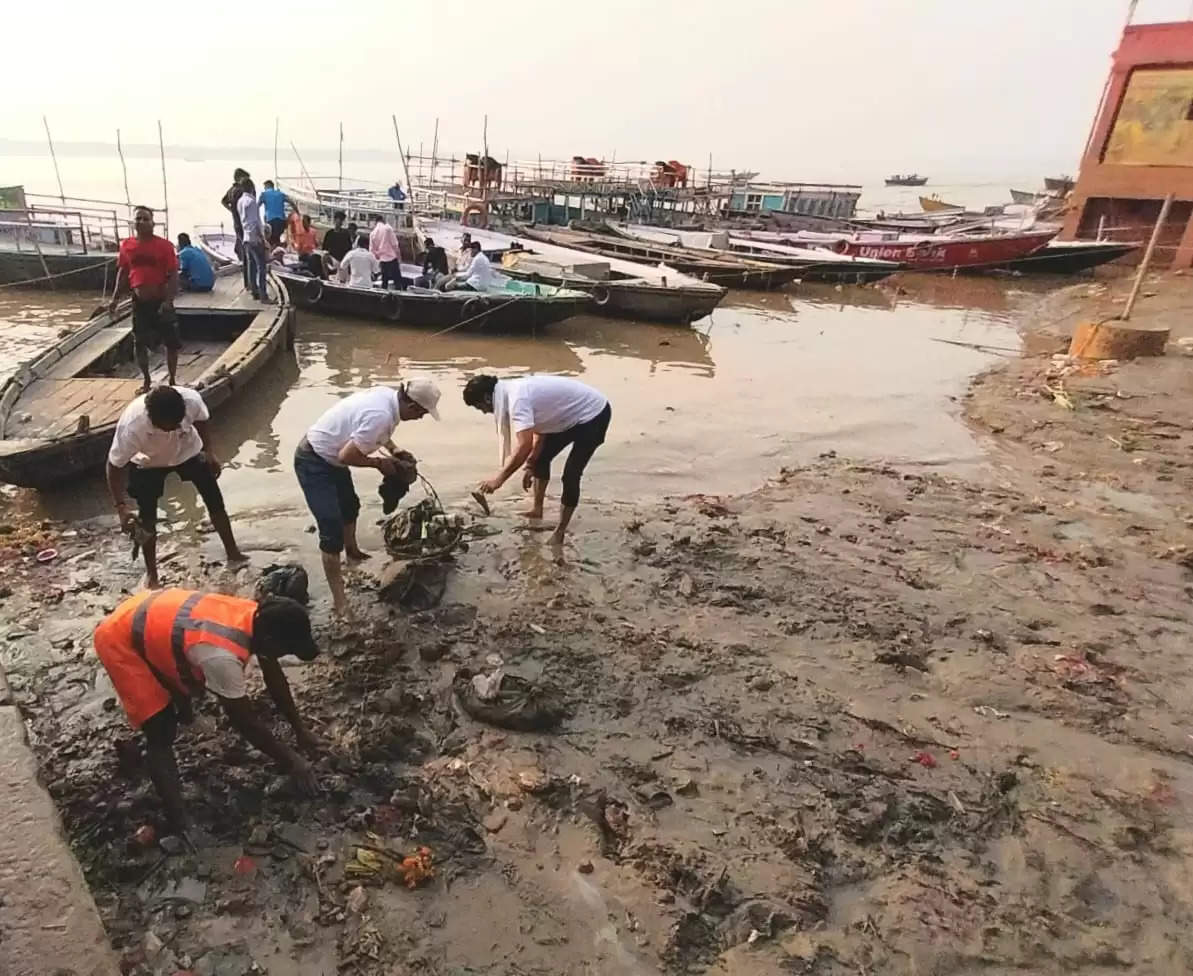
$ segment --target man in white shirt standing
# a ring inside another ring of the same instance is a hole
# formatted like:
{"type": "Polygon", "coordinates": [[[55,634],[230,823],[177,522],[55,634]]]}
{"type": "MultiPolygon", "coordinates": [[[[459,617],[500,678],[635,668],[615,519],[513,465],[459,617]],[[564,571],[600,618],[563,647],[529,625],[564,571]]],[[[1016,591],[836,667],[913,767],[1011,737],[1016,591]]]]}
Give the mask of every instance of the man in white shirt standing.
{"type": "Polygon", "coordinates": [[[369,243],[369,250],[379,263],[382,288],[388,288],[391,281],[401,290],[405,287],[400,268],[400,254],[399,243],[394,228],[387,223],[382,215],[376,215],[374,227],[370,234],[369,243]]]}
{"type": "Polygon", "coordinates": [[[264,229],[260,213],[260,206],[252,180],[246,177],[241,183],[241,194],[235,203],[242,227],[243,257],[248,266],[250,290],[254,299],[269,303],[267,280],[268,254],[264,229]]]}
{"type": "Polygon", "coordinates": [[[465,403],[485,413],[494,413],[502,446],[503,467],[497,475],[480,483],[479,491],[488,494],[496,491],[524,464],[523,490],[534,489],[534,502],[526,517],[541,520],[551,462],[565,447],[572,446],[563,471],[560,517],[550,542],[561,546],[568,526],[578,504],[582,473],[598,447],[604,442],[611,418],[611,406],[604,394],[574,379],[545,375],[534,375],[514,380],[502,380],[483,374],[469,378],[463,393],[465,403]],[[516,435],[516,448],[510,452],[510,430],[516,435]]]}
{"type": "Polygon", "coordinates": [[[347,253],[341,262],[337,274],[340,283],[346,283],[353,287],[373,288],[373,277],[381,271],[380,264],[369,248],[369,237],[362,233],[357,236],[355,247],[347,253]]]}
{"type": "Polygon", "coordinates": [[[186,387],[159,386],[131,401],[118,421],[107,460],[106,479],[122,528],[137,538],[144,553],[148,588],[159,588],[156,554],[157,504],[163,493],[166,478],[171,472],[194,484],[204,502],[213,525],[224,546],[229,565],[247,560],[236,543],[218,482],[221,464],[213,448],[208,423],[210,414],[200,394],[186,387]],[[138,513],[134,515],[127,504],[130,497],[137,502],[138,513]]]}
{"type": "Polygon", "coordinates": [[[317,525],[322,562],[337,615],[346,616],[348,611],[340,555],[345,552],[350,560],[368,559],[356,541],[356,525],[361,505],[351,477],[350,467],[375,468],[387,477],[398,475],[397,449],[391,439],[399,420],[417,420],[429,414],[439,421],[437,406],[441,392],[432,380],[419,378],[401,383],[398,388],[374,387],[350,395],[332,406],[310,427],[296,449],[294,461],[295,473],[317,525]]]}

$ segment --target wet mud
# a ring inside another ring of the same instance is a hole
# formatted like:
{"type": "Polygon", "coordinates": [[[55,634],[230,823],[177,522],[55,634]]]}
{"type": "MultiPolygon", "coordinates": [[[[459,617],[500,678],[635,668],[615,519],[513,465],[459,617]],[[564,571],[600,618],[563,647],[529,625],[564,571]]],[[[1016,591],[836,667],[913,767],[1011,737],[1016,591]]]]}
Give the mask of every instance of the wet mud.
{"type": "MultiPolygon", "coordinates": [[[[1193,410],[1179,328],[1165,360],[1083,370],[1051,356],[1067,316],[1087,314],[1092,295],[1079,286],[1023,322],[1039,355],[997,359],[956,406],[988,460],[966,472],[822,454],[772,469],[763,487],[740,494],[684,493],[658,501],[585,500],[562,555],[515,518],[516,496],[497,494],[488,518],[474,506],[440,606],[406,614],[376,599],[378,565],[350,577],[357,623],[326,625],[324,595],[313,585],[322,659],[287,669],[300,706],[329,746],[317,765],[323,793],[308,799],[236,737],[209,701],[178,741],[186,795],[198,825],[193,848],[168,855],[139,828],[163,826],[133,740],[89,648],[89,629],[138,578],[106,519],[70,524],[11,517],[0,543],[8,590],[0,606],[0,654],[110,935],[131,973],[452,973],[531,974],[1182,973],[1191,970],[1189,865],[1193,746],[1187,721],[1193,521],[1187,490],[1193,410]],[[513,731],[482,720],[463,683],[500,669],[544,693],[555,720],[547,731],[513,731]],[[433,877],[401,862],[427,847],[433,877]],[[42,566],[30,556],[52,542],[60,555],[42,566]]],[[[250,593],[255,574],[218,565],[218,541],[195,519],[193,547],[181,533],[165,555],[173,582],[250,593]]],[[[251,530],[253,566],[308,556],[302,518],[292,512],[251,530]]],[[[1180,290],[1166,312],[1183,317],[1180,290]]]]}

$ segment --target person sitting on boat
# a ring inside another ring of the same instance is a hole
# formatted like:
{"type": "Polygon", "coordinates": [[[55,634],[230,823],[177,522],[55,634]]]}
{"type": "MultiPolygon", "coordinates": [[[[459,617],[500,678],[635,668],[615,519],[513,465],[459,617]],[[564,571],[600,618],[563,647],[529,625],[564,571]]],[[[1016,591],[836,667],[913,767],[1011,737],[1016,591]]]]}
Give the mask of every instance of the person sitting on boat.
{"type": "Polygon", "coordinates": [[[215,695],[234,729],[246,740],[285,769],[303,792],[316,793],[317,784],[310,762],[275,736],[269,725],[259,718],[247,691],[246,668],[254,656],[271,697],[293,730],[300,751],[316,755],[323,746],[307,729],[298,712],[278,658],[291,654],[306,662],[319,655],[306,608],[289,597],[269,595],[258,601],[214,593],[172,589],[139,593],[125,600],[96,627],[93,638],[96,652],[113,685],[131,726],[145,735],[145,761],[171,830],[183,834],[190,826],[173,748],[179,722],[189,723],[193,717],[192,699],[208,691],[215,695]]]}
{"type": "Polygon", "coordinates": [[[474,241],[471,245],[471,260],[469,264],[463,271],[459,271],[445,282],[444,287],[445,291],[464,290],[483,292],[491,286],[493,274],[491,264],[481,249],[480,241],[474,241]]]}
{"type": "Polygon", "coordinates": [[[460,247],[454,258],[454,266],[452,270],[456,272],[460,271],[468,267],[472,259],[472,252],[471,247],[472,241],[470,233],[466,231],[461,234],[461,242],[460,247]]]}
{"type": "Polygon", "coordinates": [[[401,182],[396,180],[393,186],[390,187],[387,192],[390,199],[394,201],[394,209],[400,211],[404,209],[404,205],[406,198],[406,194],[402,187],[401,182]]]}
{"type": "Polygon", "coordinates": [[[323,277],[325,273],[323,259],[323,255],[317,253],[318,245],[317,234],[311,223],[310,214],[302,214],[297,228],[291,227],[289,232],[290,244],[299,256],[302,265],[308,273],[315,277],[323,277]]]}
{"type": "Polygon", "coordinates": [[[424,241],[424,257],[421,276],[417,279],[416,284],[420,287],[430,288],[434,287],[449,274],[447,253],[444,248],[436,246],[432,238],[428,237],[424,241]]]}
{"type": "Polygon", "coordinates": [[[344,258],[340,263],[337,275],[339,281],[353,287],[373,288],[373,277],[381,272],[380,264],[369,248],[369,236],[360,233],[356,239],[356,245],[344,258]]]}
{"type": "Polygon", "coordinates": [[[121,297],[131,288],[133,295],[132,327],[135,355],[144,380],[141,392],[150,390],[149,350],[164,345],[166,350],[168,381],[172,386],[176,380],[180,340],[173,303],[179,289],[179,260],[174,248],[168,241],[154,234],[154,216],[151,208],[140,206],[134,212],[135,236],[125,239],[120,245],[117,261],[117,277],[109,307],[109,314],[114,316],[121,297]]]}
{"type": "Polygon", "coordinates": [[[278,190],[272,180],[266,180],[263,185],[263,189],[259,195],[259,202],[264,212],[264,218],[270,229],[269,238],[269,243],[272,248],[281,244],[283,232],[286,228],[286,218],[285,207],[289,202],[296,214],[299,210],[282,191],[278,190]]]}
{"type": "Polygon", "coordinates": [[[399,243],[394,228],[386,222],[384,216],[376,214],[374,226],[369,237],[369,249],[379,263],[382,288],[388,288],[391,281],[400,290],[404,290],[407,284],[400,272],[400,252],[399,243]]]}
{"type": "Polygon", "coordinates": [[[188,234],[181,232],[178,236],[178,259],[181,290],[189,292],[209,292],[213,290],[215,278],[213,269],[207,256],[198,248],[193,245],[188,234]]]}
{"type": "Polygon", "coordinates": [[[430,379],[415,378],[400,384],[397,388],[377,387],[360,391],[336,402],[309,428],[296,449],[294,461],[295,474],[317,524],[322,562],[337,614],[344,615],[348,609],[341,567],[341,552],[355,562],[368,558],[357,543],[356,526],[360,508],[350,469],[368,467],[378,469],[386,478],[399,475],[398,451],[392,440],[398,422],[417,420],[429,414],[438,421],[439,387],[430,379]]]}
{"type": "Polygon", "coordinates": [[[163,493],[166,478],[172,472],[195,486],[207,509],[209,518],[224,546],[229,565],[247,560],[238,548],[217,480],[222,466],[214,450],[208,424],[210,413],[201,395],[187,387],[159,386],[133,400],[124,410],[116,426],[106,465],[106,479],[122,528],[137,538],[143,551],[149,589],[159,587],[156,554],[157,504],[163,493]],[[129,511],[129,497],[137,502],[138,515],[129,511]]]}
{"type": "Polygon", "coordinates": [[[479,374],[468,379],[463,392],[464,403],[486,413],[494,414],[501,443],[502,470],[479,485],[479,491],[486,494],[496,492],[523,464],[523,491],[534,490],[532,509],[523,514],[530,519],[541,519],[552,460],[565,448],[572,445],[563,472],[560,517],[550,542],[560,546],[578,503],[582,474],[598,447],[604,442],[611,418],[611,404],[602,393],[574,379],[547,375],[533,375],[513,380],[499,380],[491,375],[479,374]],[[511,427],[517,446],[511,453],[511,427]]]}
{"type": "Polygon", "coordinates": [[[325,233],[322,244],[322,249],[338,264],[352,248],[354,237],[350,230],[344,229],[344,222],[347,216],[343,210],[336,210],[333,217],[333,228],[325,233]]]}

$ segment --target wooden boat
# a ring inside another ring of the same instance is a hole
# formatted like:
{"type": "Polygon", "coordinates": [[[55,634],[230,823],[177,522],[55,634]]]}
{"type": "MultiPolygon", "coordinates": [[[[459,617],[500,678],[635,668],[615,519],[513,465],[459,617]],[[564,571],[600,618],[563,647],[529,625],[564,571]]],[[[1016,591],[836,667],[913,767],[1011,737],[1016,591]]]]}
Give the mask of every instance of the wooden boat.
{"type": "Polygon", "coordinates": [[[1064,195],[1071,191],[1075,185],[1071,176],[1063,175],[1060,177],[1047,177],[1044,181],[1045,189],[1055,195],[1064,195]]]}
{"type": "Polygon", "coordinates": [[[1021,205],[1034,206],[1038,203],[1047,198],[1049,194],[1045,194],[1031,191],[1025,191],[1012,188],[1009,190],[1013,203],[1021,205]]]}
{"type": "Polygon", "coordinates": [[[603,233],[590,233],[554,228],[516,227],[517,235],[539,242],[591,253],[645,263],[663,264],[680,272],[723,287],[766,290],[783,286],[799,276],[799,269],[743,258],[713,257],[679,247],[651,244],[603,233]]]}
{"type": "Polygon", "coordinates": [[[885,183],[886,186],[922,186],[927,183],[928,177],[915,174],[897,174],[886,178],[885,183]]]}
{"type": "Polygon", "coordinates": [[[0,187],[0,284],[23,284],[29,287],[99,291],[115,285],[118,241],[130,232],[131,222],[124,204],[95,205],[91,202],[26,193],[23,186],[0,187]]]}
{"type": "MultiPolygon", "coordinates": [[[[344,315],[407,326],[485,332],[531,333],[587,310],[593,304],[593,296],[582,291],[510,280],[488,292],[459,291],[445,292],[413,286],[401,291],[358,287],[313,277],[294,268],[279,268],[275,265],[272,272],[285,287],[295,305],[334,315],[344,315]]],[[[200,247],[215,258],[227,262],[231,245],[231,235],[200,233],[200,247]]],[[[417,273],[417,269],[404,266],[406,276],[417,273]]]]}
{"type": "MultiPolygon", "coordinates": [[[[526,247],[513,237],[492,231],[471,229],[471,237],[480,243],[492,260],[500,260],[504,273],[518,280],[548,284],[586,292],[593,296],[593,311],[606,316],[641,321],[689,323],[708,315],[724,298],[727,289],[670,269],[611,258],[594,259],[590,254],[536,242],[526,247]]],[[[457,223],[423,221],[419,223],[424,234],[450,250],[458,247],[460,233],[466,229],[457,223]]]]}
{"type": "MultiPolygon", "coordinates": [[[[103,465],[118,418],[142,386],[140,375],[132,355],[131,302],[125,302],[112,317],[105,311],[18,370],[0,388],[0,481],[42,490],[63,486],[73,477],[103,465]]],[[[245,292],[238,268],[219,271],[215,287],[210,293],[181,293],[175,303],[182,340],[177,381],[200,392],[211,410],[217,409],[247,386],[252,378],[283,344],[292,345],[295,319],[293,308],[276,277],[269,290],[280,297],[275,305],[262,305],[245,292]]],[[[165,381],[164,357],[159,356],[152,375],[156,381],[165,381]]]]}
{"type": "Polygon", "coordinates": [[[1143,245],[1138,242],[1089,241],[1075,240],[1071,241],[1051,241],[1038,250],[1024,257],[993,266],[992,270],[1022,273],[1074,274],[1089,270],[1122,257],[1143,245]]]}
{"type": "Polygon", "coordinates": [[[926,212],[944,212],[949,211],[962,212],[965,208],[960,205],[951,204],[941,200],[937,195],[930,196],[919,196],[919,202],[922,210],[926,212]]]}
{"type": "MultiPolygon", "coordinates": [[[[870,233],[832,240],[830,235],[815,235],[815,243],[830,245],[837,253],[897,262],[904,270],[933,271],[986,270],[1029,255],[1042,247],[1055,236],[1059,228],[1052,227],[1042,230],[964,235],[915,235],[870,233]]],[[[807,245],[810,234],[794,234],[790,243],[807,245]]]]}
{"type": "Polygon", "coordinates": [[[877,281],[899,270],[896,263],[836,254],[826,248],[795,247],[768,241],[753,239],[748,231],[739,236],[727,231],[682,231],[643,225],[618,225],[613,228],[622,234],[657,243],[677,244],[688,249],[736,258],[743,257],[798,268],[800,281],[840,283],[863,283],[877,281]]]}

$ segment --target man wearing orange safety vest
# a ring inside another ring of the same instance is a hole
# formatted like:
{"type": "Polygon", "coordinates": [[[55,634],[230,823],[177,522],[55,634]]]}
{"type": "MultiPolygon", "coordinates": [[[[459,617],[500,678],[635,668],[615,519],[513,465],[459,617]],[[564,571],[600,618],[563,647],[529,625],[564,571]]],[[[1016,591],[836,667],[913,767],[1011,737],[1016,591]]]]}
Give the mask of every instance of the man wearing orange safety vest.
{"type": "Polygon", "coordinates": [[[306,609],[294,600],[270,595],[259,602],[236,597],[177,589],[140,592],[124,602],[95,628],[94,640],[97,654],[110,677],[131,725],[145,734],[147,766],[172,828],[182,832],[188,824],[173,747],[178,721],[189,722],[192,716],[191,699],[209,690],[216,695],[232,724],[249,742],[290,772],[299,787],[311,793],[317,788],[311,765],[296,751],[278,740],[256,715],[247,695],[246,664],[255,655],[270,695],[294,731],[298,746],[308,753],[317,751],[320,743],[304,726],[277,658],[290,653],[308,662],[318,654],[306,609]]]}

